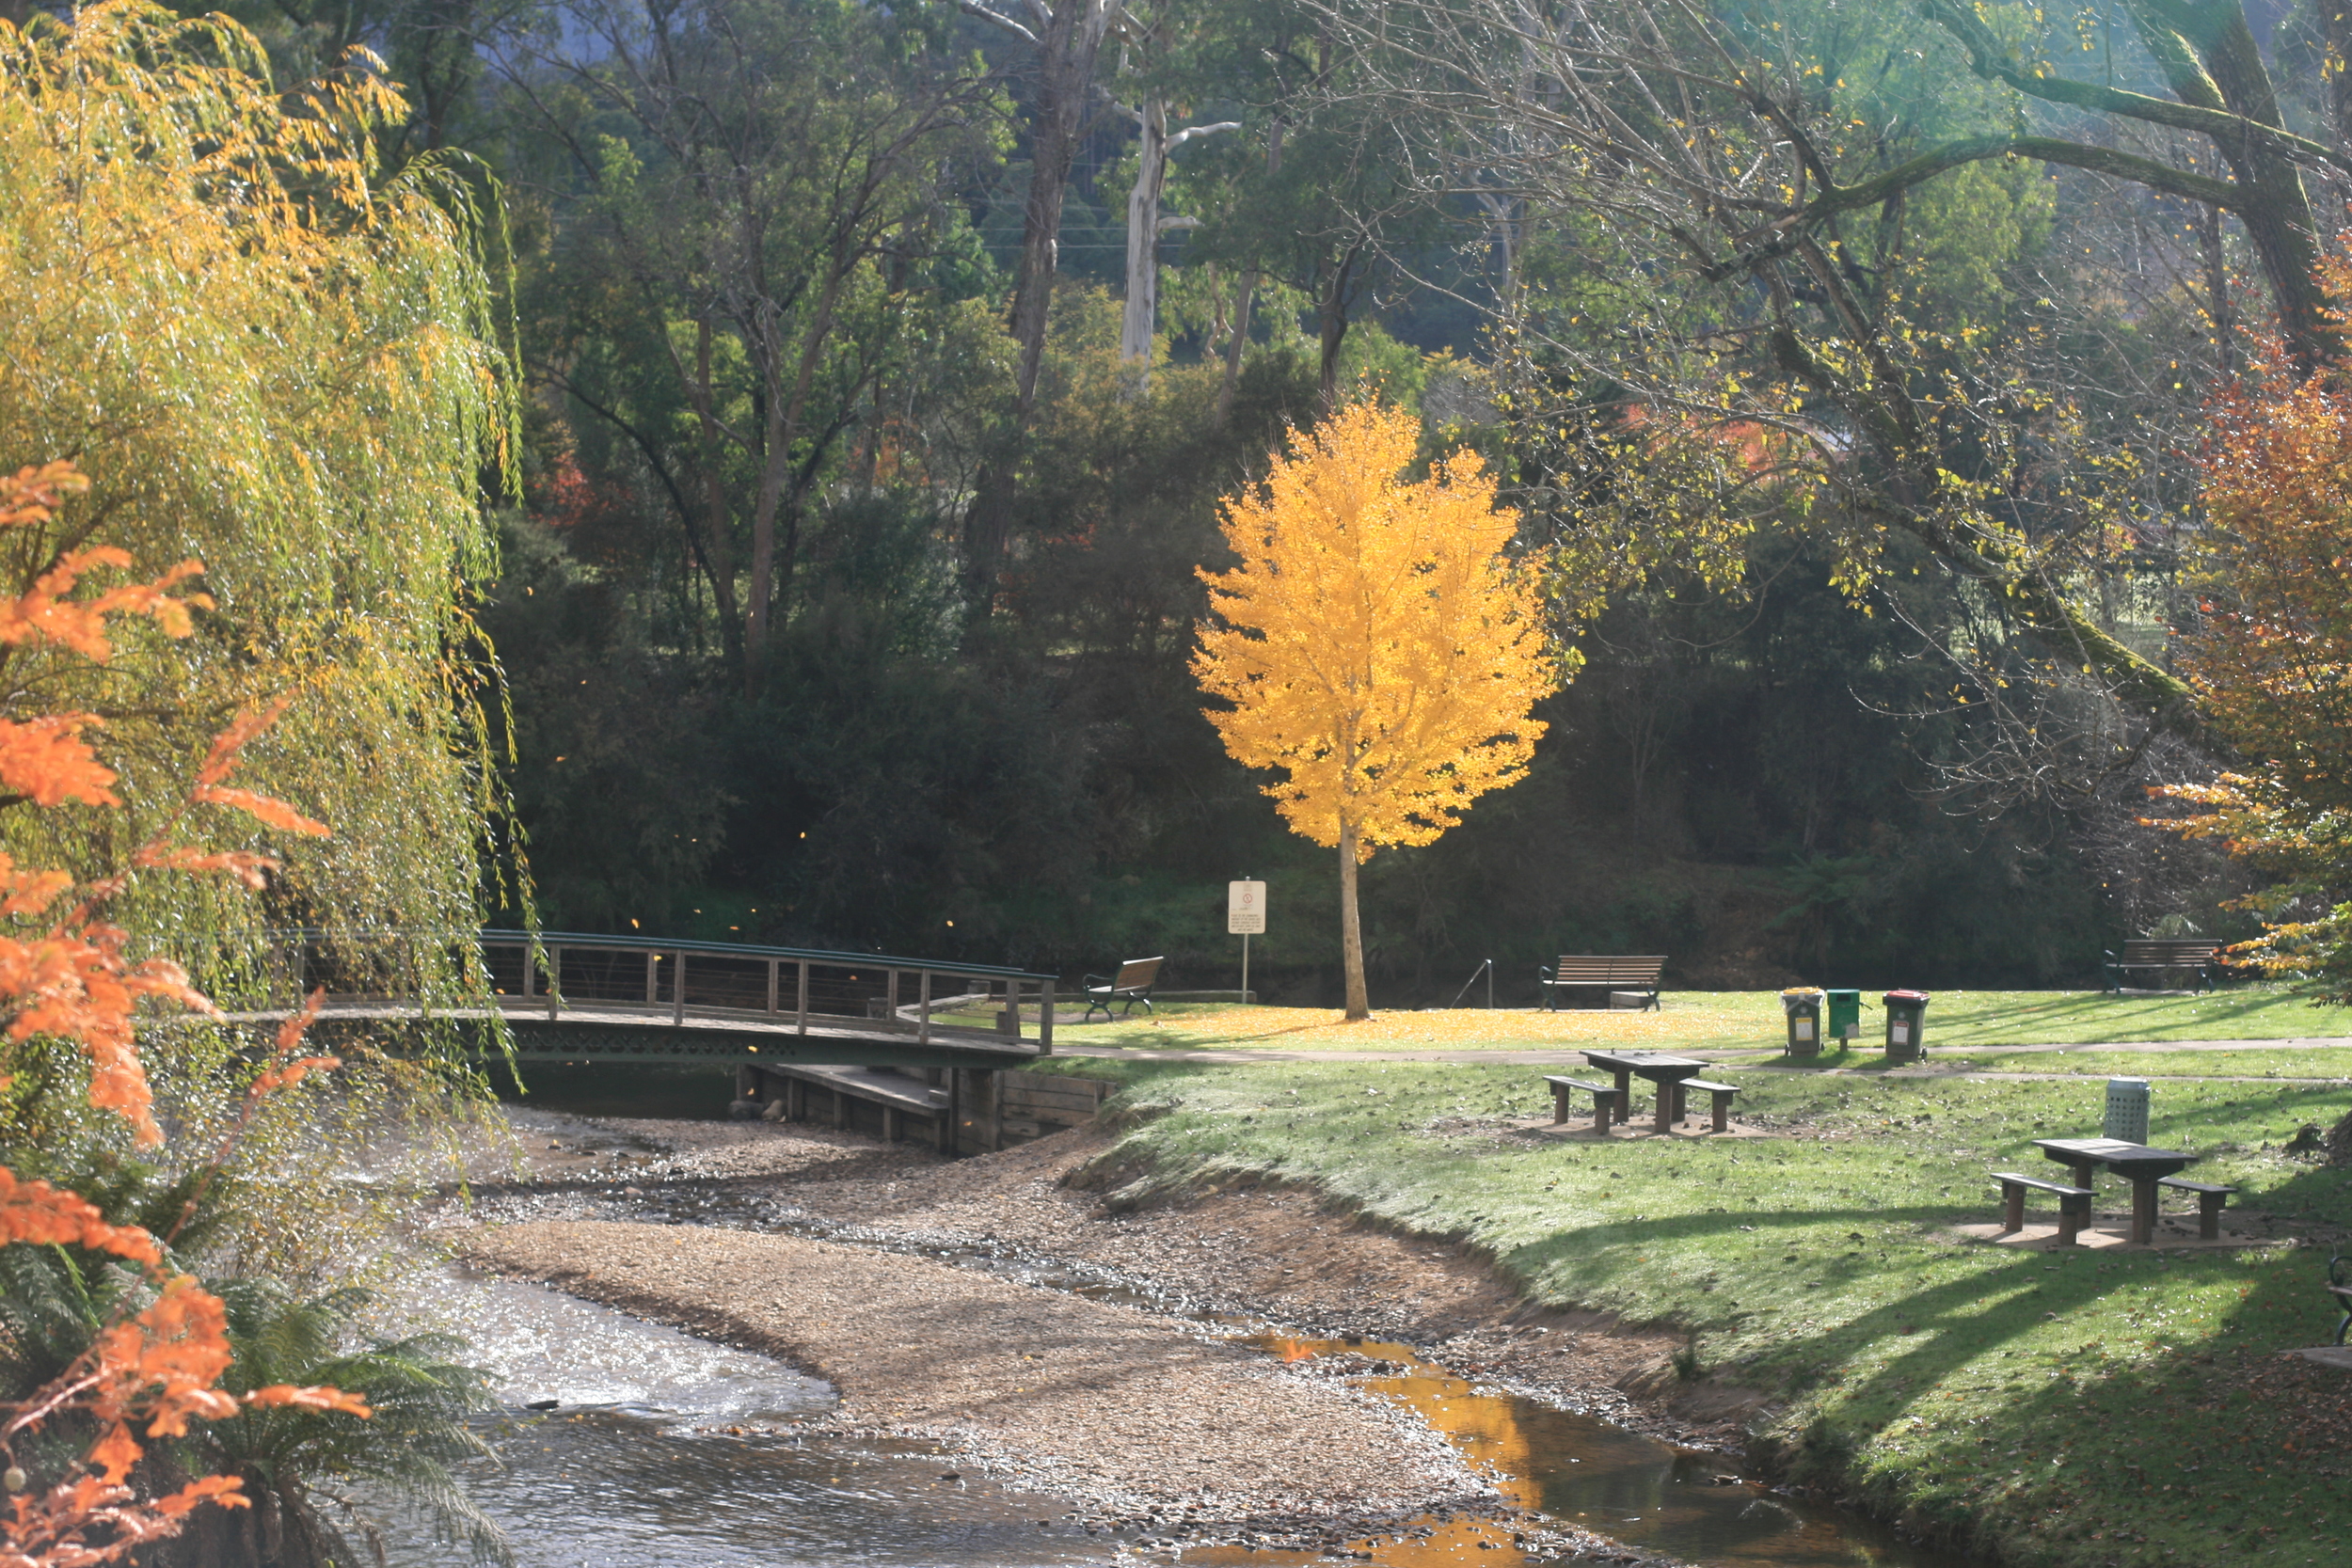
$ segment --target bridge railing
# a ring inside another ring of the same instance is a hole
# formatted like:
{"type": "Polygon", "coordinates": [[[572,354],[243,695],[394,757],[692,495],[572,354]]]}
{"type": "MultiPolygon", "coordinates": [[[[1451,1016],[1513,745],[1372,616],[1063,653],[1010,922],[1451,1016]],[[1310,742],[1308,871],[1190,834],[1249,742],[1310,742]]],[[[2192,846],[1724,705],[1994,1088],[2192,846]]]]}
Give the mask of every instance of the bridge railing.
{"type": "MultiPolygon", "coordinates": [[[[1057,977],[1001,966],[865,954],[601,934],[488,930],[479,933],[479,947],[498,1006],[510,1014],[559,1018],[566,1010],[650,1015],[682,1026],[689,1018],[756,1021],[809,1031],[850,1026],[862,1033],[904,1033],[924,1043],[938,1037],[1003,1040],[1031,1038],[1047,1053],[1052,1048],[1057,977]],[[959,1022],[977,1015],[987,1023],[959,1022]],[[1033,1037],[1022,1026],[1033,1018],[1033,1037]]],[[[402,974],[414,971],[413,943],[449,940],[398,932],[359,944],[307,931],[278,933],[275,955],[297,991],[323,985],[330,1001],[398,999],[402,974]]]]}

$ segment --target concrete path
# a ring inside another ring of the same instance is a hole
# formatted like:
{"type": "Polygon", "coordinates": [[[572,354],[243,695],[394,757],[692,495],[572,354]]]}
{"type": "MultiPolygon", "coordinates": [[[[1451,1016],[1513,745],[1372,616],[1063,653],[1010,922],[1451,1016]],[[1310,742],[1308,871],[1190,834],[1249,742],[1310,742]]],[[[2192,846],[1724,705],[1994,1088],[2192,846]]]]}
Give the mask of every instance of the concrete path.
{"type": "MultiPolygon", "coordinates": [[[[1527,1066],[1584,1065],[1583,1048],[1323,1051],[1260,1049],[1168,1049],[1056,1044],[1056,1056],[1196,1062],[1227,1065],[1277,1062],[1438,1062],[1527,1066]]],[[[2258,1049],[2289,1050],[2352,1047],[2352,1037],[2263,1039],[1947,1046],[1939,1049],[1972,1055],[2054,1053],[2089,1050],[2162,1053],[2258,1049]]],[[[1675,1053],[1713,1061],[1776,1060],[1782,1055],[1777,1047],[1684,1048],[1669,1046],[1675,1053]]]]}

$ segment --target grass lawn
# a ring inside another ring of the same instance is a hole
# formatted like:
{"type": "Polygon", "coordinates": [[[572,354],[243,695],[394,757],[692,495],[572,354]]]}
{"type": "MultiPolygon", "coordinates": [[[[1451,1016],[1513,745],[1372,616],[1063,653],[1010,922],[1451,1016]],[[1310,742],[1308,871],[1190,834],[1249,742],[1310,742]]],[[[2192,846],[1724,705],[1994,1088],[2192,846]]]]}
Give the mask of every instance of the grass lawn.
{"type": "MultiPolygon", "coordinates": [[[[1415,1230],[1470,1238],[1538,1299],[1675,1324],[1692,1334],[1698,1374],[1760,1386],[1788,1400],[1758,1442],[1791,1475],[1829,1481],[1949,1544],[2028,1565],[2341,1564],[2352,1531],[2350,1374],[2278,1357],[2279,1349],[2327,1342],[2336,1318],[2321,1289],[2328,1246],[2281,1243],[2231,1253],[2030,1253],[1950,1239],[1947,1227],[1996,1216],[1992,1169],[2043,1169],[2030,1138],[2097,1132],[2102,1091],[2096,1084],[1745,1072],[1744,1117],[1788,1135],[1768,1139],[1536,1143],[1512,1132],[1506,1118],[1549,1114],[1538,1069],[1445,1063],[1280,1063],[1232,1066],[1064,1058],[1050,1069],[1119,1078],[1139,1112],[1119,1152],[1141,1163],[1134,1197],[1162,1182],[1297,1181],[1415,1230]]],[[[2205,1154],[2193,1175],[2241,1186],[2235,1204],[2300,1227],[2352,1227],[2352,1176],[2276,1153],[2298,1127],[2352,1110],[2352,1087],[2184,1083],[2157,1088],[2151,1140],[2205,1154]]],[[[2120,1182],[2103,1180],[2102,1209],[2128,1200],[2120,1182]]]]}
{"type": "MultiPolygon", "coordinates": [[[[1208,1004],[1168,1004],[1157,1013],[1083,1024],[1057,1017],[1057,1043],[1176,1049],[1269,1047],[1287,1050],[1523,1049],[1600,1044],[1654,1049],[1732,1049],[1776,1046],[1786,1036],[1777,992],[1668,992],[1660,1012],[1463,1008],[1380,1012],[1371,1022],[1348,1025],[1335,1010],[1208,1004]]],[[[2278,986],[2251,983],[2203,996],[2115,997],[2088,992],[1947,991],[1932,994],[1922,1035],[1931,1047],[2352,1036],[2352,1014],[2317,1006],[2278,986]]],[[[1883,1038],[1883,1017],[1875,993],[1865,993],[1865,1042],[1883,1038]]]]}

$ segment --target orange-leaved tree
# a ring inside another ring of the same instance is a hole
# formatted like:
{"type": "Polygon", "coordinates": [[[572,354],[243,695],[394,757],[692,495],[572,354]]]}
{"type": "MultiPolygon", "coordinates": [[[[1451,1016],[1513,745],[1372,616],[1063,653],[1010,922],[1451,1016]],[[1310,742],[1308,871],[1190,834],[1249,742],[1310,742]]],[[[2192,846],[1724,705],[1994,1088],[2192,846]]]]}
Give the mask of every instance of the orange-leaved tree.
{"type": "MultiPolygon", "coordinates": [[[[0,1402],[1,1563],[62,1568],[122,1561],[147,1544],[176,1534],[199,1507],[241,1504],[239,1478],[204,1475],[145,1497],[133,1482],[148,1439],[185,1437],[191,1422],[230,1416],[245,1406],[295,1406],[368,1417],[366,1402],[332,1388],[269,1386],[232,1397],[218,1386],[232,1359],[225,1304],[172,1262],[170,1236],[111,1222],[90,1197],[0,1168],[0,1247],[69,1248],[134,1266],[146,1281],[62,1371],[24,1398],[0,1402]],[[73,1434],[66,1464],[51,1468],[60,1433],[73,1434]]],[[[254,851],[209,852],[180,836],[200,807],[237,810],[279,830],[322,836],[326,830],[279,800],[228,784],[241,750],[283,710],[278,703],[243,714],[213,742],[177,809],[111,873],[81,884],[68,872],[0,862],[0,1093],[9,1088],[14,1049],[39,1037],[72,1042],[85,1055],[90,1105],[119,1117],[143,1148],[164,1142],[133,1025],[142,997],[208,1015],[215,1010],[173,961],[127,958],[124,932],[104,921],[103,908],[143,874],[219,874],[255,887],[273,863],[254,851]]],[[[0,645],[39,646],[103,664],[114,651],[109,621],[123,615],[150,619],[169,638],[190,635],[190,609],[210,607],[204,594],[170,592],[203,567],[186,561],[159,578],[74,597],[82,578],[132,564],[123,551],[99,545],[61,553],[30,591],[0,605],[0,645]]],[[[48,809],[117,808],[116,777],[87,738],[104,722],[92,712],[0,713],[0,785],[22,801],[48,809]]],[[[0,530],[39,530],[87,481],[67,462],[0,477],[0,530]]],[[[281,1029],[275,1056],[247,1084],[247,1105],[334,1060],[299,1055],[308,1010],[281,1029]]]]}
{"type": "Polygon", "coordinates": [[[1454,825],[1473,800],[1519,777],[1544,727],[1529,711],[1564,678],[1565,663],[1545,634],[1535,571],[1510,553],[1518,515],[1496,506],[1496,487],[1474,451],[1457,451],[1414,481],[1420,421],[1405,412],[1364,399],[1289,441],[1263,485],[1226,499],[1222,531],[1241,565],[1224,573],[1201,572],[1216,618],[1201,627],[1192,670],[1203,690],[1232,705],[1207,710],[1232,755],[1249,768],[1284,769],[1288,777],[1265,787],[1295,832],[1340,853],[1342,932],[1348,1019],[1368,1018],[1356,871],[1375,847],[1429,844],[1454,825]]]}
{"type": "MultiPolygon", "coordinates": [[[[2243,951],[2274,974],[2309,976],[2324,1000],[2352,1002],[2352,367],[2340,362],[2299,379],[2274,362],[2217,399],[2210,437],[2201,459],[2201,499],[2206,515],[2198,624],[2186,639],[2182,667],[2215,731],[2236,748],[2241,763],[2210,783],[2155,791],[2191,808],[2161,823],[2190,836],[2215,839],[2265,875],[2271,884],[2240,903],[2266,916],[2265,935],[2243,951]]],[[[2332,299],[2352,299],[2352,260],[2339,256],[2322,267],[2322,283],[2332,299]]]]}

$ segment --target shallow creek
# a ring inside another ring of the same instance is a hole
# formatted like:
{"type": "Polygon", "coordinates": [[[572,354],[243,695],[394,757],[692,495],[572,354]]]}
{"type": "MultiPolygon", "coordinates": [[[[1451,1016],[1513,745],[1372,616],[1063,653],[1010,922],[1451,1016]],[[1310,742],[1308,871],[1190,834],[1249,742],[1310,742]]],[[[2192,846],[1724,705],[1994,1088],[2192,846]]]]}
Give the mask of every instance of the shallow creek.
{"type": "MultiPolygon", "coordinates": [[[[403,1316],[466,1335],[473,1360],[497,1373],[506,1412],[492,1433],[505,1463],[471,1476],[473,1495],[511,1535],[521,1568],[589,1568],[659,1562],[669,1568],[845,1568],[908,1564],[1023,1568],[1111,1560],[1292,1566],[1320,1560],[1301,1554],[1086,1533],[1048,1497],[996,1487],[925,1446],[795,1433],[797,1425],[833,1407],[833,1389],[770,1358],[715,1344],[546,1289],[451,1271],[428,1280],[403,1316]]],[[[1286,1360],[1345,1356],[1359,1386],[1412,1409],[1525,1508],[1703,1568],[1966,1568],[1963,1560],[1915,1548],[1866,1519],[1777,1497],[1737,1478],[1726,1457],[1691,1452],[1588,1417],[1456,1378],[1403,1344],[1294,1338],[1214,1319],[1249,1347],[1286,1360]]],[[[1508,1527],[1431,1518],[1396,1536],[1354,1544],[1360,1560],[1389,1568],[1529,1568],[1564,1560],[1517,1544],[1508,1527]]],[[[818,1230],[834,1242],[883,1241],[850,1228],[800,1226],[766,1204],[734,1204],[691,1185],[637,1193],[598,1217],[818,1230]]],[[[1104,1279],[974,1250],[920,1248],[928,1256],[1057,1289],[1171,1310],[1104,1279]]],[[[411,1568],[450,1560],[421,1521],[402,1520],[389,1542],[391,1563],[411,1568]]]]}

